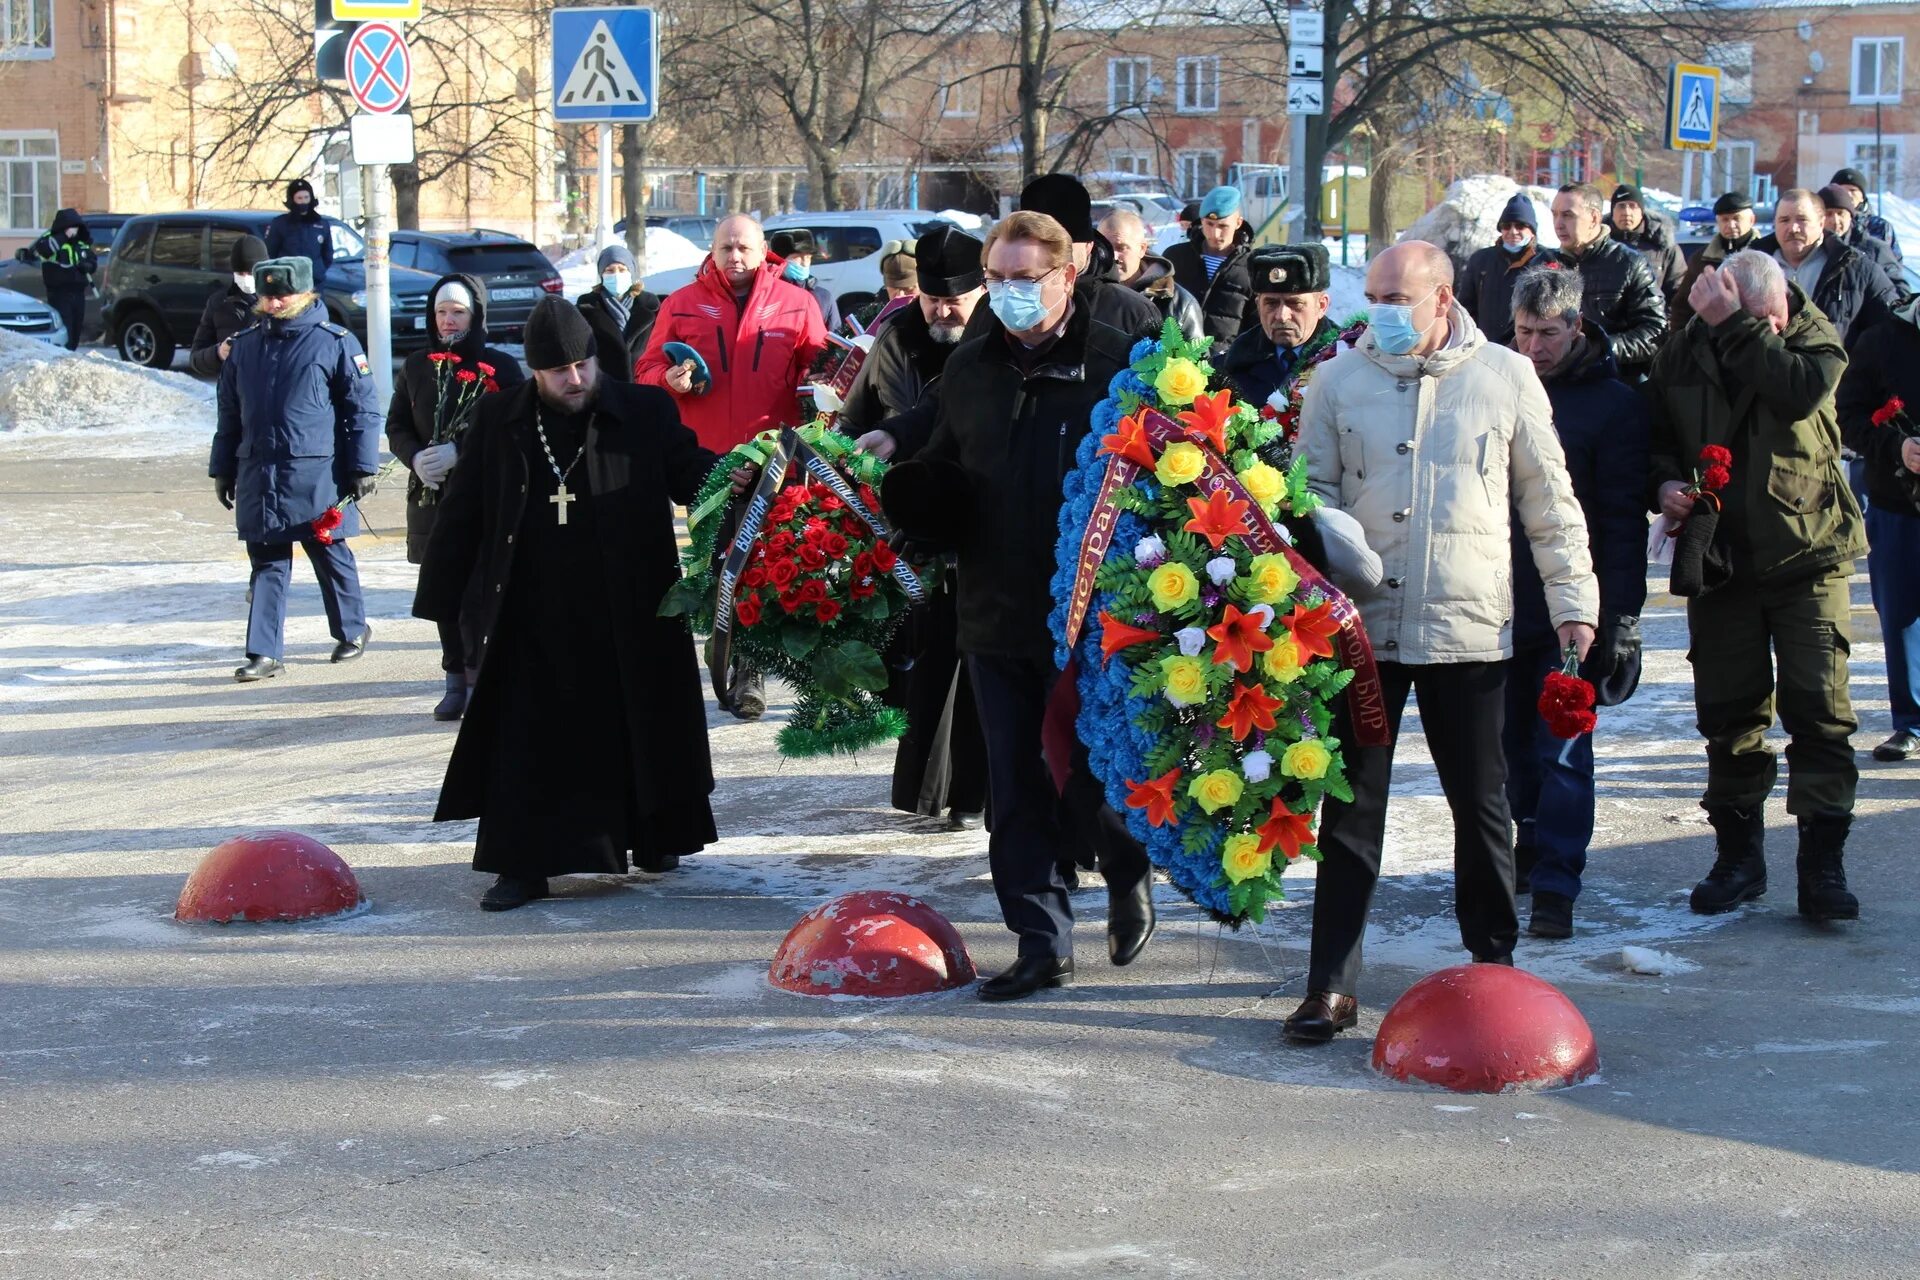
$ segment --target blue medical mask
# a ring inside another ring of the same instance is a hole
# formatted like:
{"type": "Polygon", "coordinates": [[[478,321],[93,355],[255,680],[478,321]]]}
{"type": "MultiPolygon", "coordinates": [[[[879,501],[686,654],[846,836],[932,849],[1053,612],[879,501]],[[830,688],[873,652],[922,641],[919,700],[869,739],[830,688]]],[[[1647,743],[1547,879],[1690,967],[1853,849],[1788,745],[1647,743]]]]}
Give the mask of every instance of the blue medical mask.
{"type": "Polygon", "coordinates": [[[1518,245],[1509,245],[1504,239],[1499,242],[1502,249],[1511,256],[1517,256],[1527,250],[1533,243],[1533,237],[1530,235],[1518,245]]]}
{"type": "Polygon", "coordinates": [[[986,286],[990,308],[1010,332],[1018,333],[1029,331],[1039,326],[1045,319],[1049,308],[1044,299],[1044,283],[1047,276],[1031,280],[989,281],[986,286]]]}
{"type": "Polygon", "coordinates": [[[1389,354],[1399,355],[1408,353],[1418,344],[1427,330],[1414,328],[1412,318],[1414,311],[1437,291],[1437,286],[1417,302],[1409,305],[1381,303],[1369,303],[1369,329],[1379,349],[1389,354]]]}
{"type": "Polygon", "coordinates": [[[809,278],[808,270],[795,262],[789,261],[784,264],[782,275],[784,279],[797,285],[804,285],[809,278]]]}
{"type": "Polygon", "coordinates": [[[601,279],[602,286],[609,294],[618,297],[623,297],[628,293],[631,287],[631,276],[623,271],[610,271],[602,274],[601,279]]]}

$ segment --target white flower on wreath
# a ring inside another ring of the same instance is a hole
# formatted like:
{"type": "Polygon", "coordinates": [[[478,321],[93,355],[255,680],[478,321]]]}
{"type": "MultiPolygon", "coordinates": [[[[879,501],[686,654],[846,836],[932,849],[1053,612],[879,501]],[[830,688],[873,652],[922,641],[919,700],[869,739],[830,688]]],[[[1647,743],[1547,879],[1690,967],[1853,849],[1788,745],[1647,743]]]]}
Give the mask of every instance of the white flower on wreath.
{"type": "Polygon", "coordinates": [[[1259,625],[1262,631],[1269,629],[1275,619],[1275,611],[1271,605],[1262,603],[1255,605],[1245,612],[1247,617],[1259,617],[1259,625]]]}
{"type": "Polygon", "coordinates": [[[1174,637],[1183,656],[1194,657],[1200,654],[1206,642],[1206,632],[1201,628],[1189,626],[1175,632],[1174,637]]]}
{"type": "Polygon", "coordinates": [[[1262,749],[1251,752],[1242,760],[1242,772],[1247,781],[1258,784],[1269,780],[1274,761],[1270,753],[1262,749]]]}
{"type": "Polygon", "coordinates": [[[1266,404],[1277,413],[1284,413],[1290,406],[1290,396],[1286,387],[1282,387],[1275,390],[1267,399],[1266,404]]]}
{"type": "Polygon", "coordinates": [[[1221,556],[1206,561],[1205,570],[1212,583],[1216,586],[1224,586],[1233,581],[1237,571],[1236,563],[1231,557],[1221,556]]]}
{"type": "Polygon", "coordinates": [[[1137,565],[1142,568],[1153,568],[1164,562],[1167,556],[1167,548],[1163,539],[1157,534],[1150,534],[1140,540],[1135,546],[1134,557],[1137,565]]]}

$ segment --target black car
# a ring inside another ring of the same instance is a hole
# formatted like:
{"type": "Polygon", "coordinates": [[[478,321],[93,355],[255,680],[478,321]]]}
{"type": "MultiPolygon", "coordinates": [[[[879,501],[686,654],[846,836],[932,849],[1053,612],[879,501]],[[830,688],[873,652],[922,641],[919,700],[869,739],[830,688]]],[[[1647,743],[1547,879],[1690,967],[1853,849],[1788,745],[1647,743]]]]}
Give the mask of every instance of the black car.
{"type": "MultiPolygon", "coordinates": [[[[231,282],[230,257],[235,240],[249,234],[262,238],[275,213],[254,211],[198,211],[135,216],[121,227],[105,272],[104,311],[107,334],[125,360],[148,367],[170,368],[176,350],[190,344],[209,295],[231,282]]],[[[367,325],[364,241],[349,225],[329,218],[336,257],[318,287],[331,320],[349,329],[365,346],[367,325]]],[[[395,266],[390,273],[392,343],[396,353],[423,346],[427,339],[426,299],[435,277],[395,266]]]]}
{"type": "MultiPolygon", "coordinates": [[[[93,287],[88,291],[80,341],[87,343],[103,333],[102,296],[113,241],[120,227],[134,215],[119,213],[97,213],[81,212],[92,242],[96,246],[99,263],[95,273],[93,287]]],[[[38,264],[23,263],[9,257],[0,266],[0,288],[10,289],[44,301],[46,294],[41,268],[38,264]]]]}
{"type": "Polygon", "coordinates": [[[489,334],[495,341],[516,342],[522,337],[525,322],[537,302],[544,296],[563,292],[561,274],[534,245],[505,233],[483,230],[456,233],[402,230],[391,233],[391,260],[396,267],[414,268],[436,278],[455,273],[472,275],[484,282],[489,296],[486,315],[489,334]]]}

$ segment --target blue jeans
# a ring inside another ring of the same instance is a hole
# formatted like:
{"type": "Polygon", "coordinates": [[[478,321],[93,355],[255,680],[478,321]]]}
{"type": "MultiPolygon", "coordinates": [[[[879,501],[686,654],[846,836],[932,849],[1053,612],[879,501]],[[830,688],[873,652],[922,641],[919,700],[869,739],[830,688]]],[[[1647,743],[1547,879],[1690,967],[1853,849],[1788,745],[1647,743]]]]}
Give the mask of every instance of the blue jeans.
{"type": "Polygon", "coordinates": [[[1561,654],[1553,645],[1517,649],[1508,668],[1503,746],[1507,765],[1507,795],[1512,817],[1520,830],[1520,844],[1533,846],[1537,858],[1531,879],[1534,892],[1550,892],[1577,899],[1594,826],[1595,804],[1594,759],[1591,733],[1570,741],[1554,737],[1538,710],[1538,701],[1546,675],[1560,667],[1561,654]]]}
{"type": "Polygon", "coordinates": [[[1893,730],[1920,734],[1920,517],[1870,506],[1866,520],[1870,548],[1868,560],[1872,601],[1878,613],[1883,641],[1893,730]]]}

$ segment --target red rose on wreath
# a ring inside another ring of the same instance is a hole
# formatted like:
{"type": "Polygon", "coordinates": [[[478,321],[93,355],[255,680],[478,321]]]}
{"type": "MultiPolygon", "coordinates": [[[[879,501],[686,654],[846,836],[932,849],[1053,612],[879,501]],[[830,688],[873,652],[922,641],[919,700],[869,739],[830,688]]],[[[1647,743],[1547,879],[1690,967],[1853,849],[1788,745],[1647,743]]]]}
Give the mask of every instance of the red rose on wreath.
{"type": "Polygon", "coordinates": [[[821,540],[820,547],[829,559],[839,559],[845,555],[848,547],[848,543],[845,535],[830,532],[821,540]]]}
{"type": "Polygon", "coordinates": [[[880,573],[891,573],[898,561],[897,555],[886,541],[876,541],[873,548],[873,568],[880,573]]]}
{"type": "Polygon", "coordinates": [[[872,574],[874,567],[874,558],[871,552],[861,551],[856,554],[853,561],[853,571],[855,576],[864,580],[872,574]]]}
{"type": "Polygon", "coordinates": [[[767,551],[770,555],[777,556],[786,552],[795,545],[796,540],[792,534],[784,529],[770,536],[766,542],[767,551]]]}
{"type": "Polygon", "coordinates": [[[870,598],[876,594],[878,589],[876,584],[869,578],[864,578],[851,586],[849,593],[851,598],[857,601],[870,598]]]}
{"type": "Polygon", "coordinates": [[[815,620],[823,624],[832,622],[839,614],[842,606],[836,601],[829,599],[817,602],[815,610],[815,620]]]}
{"type": "Polygon", "coordinates": [[[780,559],[772,562],[767,571],[768,579],[777,590],[786,591],[800,574],[800,566],[793,559],[780,559]]]}
{"type": "Polygon", "coordinates": [[[825,567],[828,559],[827,553],[818,545],[811,543],[801,548],[799,555],[799,561],[803,568],[816,571],[825,567]]]}
{"type": "Polygon", "coordinates": [[[736,617],[742,626],[751,627],[759,624],[762,614],[762,602],[757,595],[749,594],[737,600],[735,610],[736,617]]]}
{"type": "Polygon", "coordinates": [[[794,613],[800,606],[802,602],[798,591],[783,593],[779,598],[779,603],[784,611],[789,614],[794,613]]]}
{"type": "Polygon", "coordinates": [[[817,604],[827,600],[827,588],[825,583],[818,578],[806,580],[799,588],[797,593],[801,603],[817,604]]]}
{"type": "Polygon", "coordinates": [[[766,584],[768,577],[767,569],[761,564],[755,564],[743,573],[740,580],[741,585],[749,589],[758,588],[766,584]]]}

